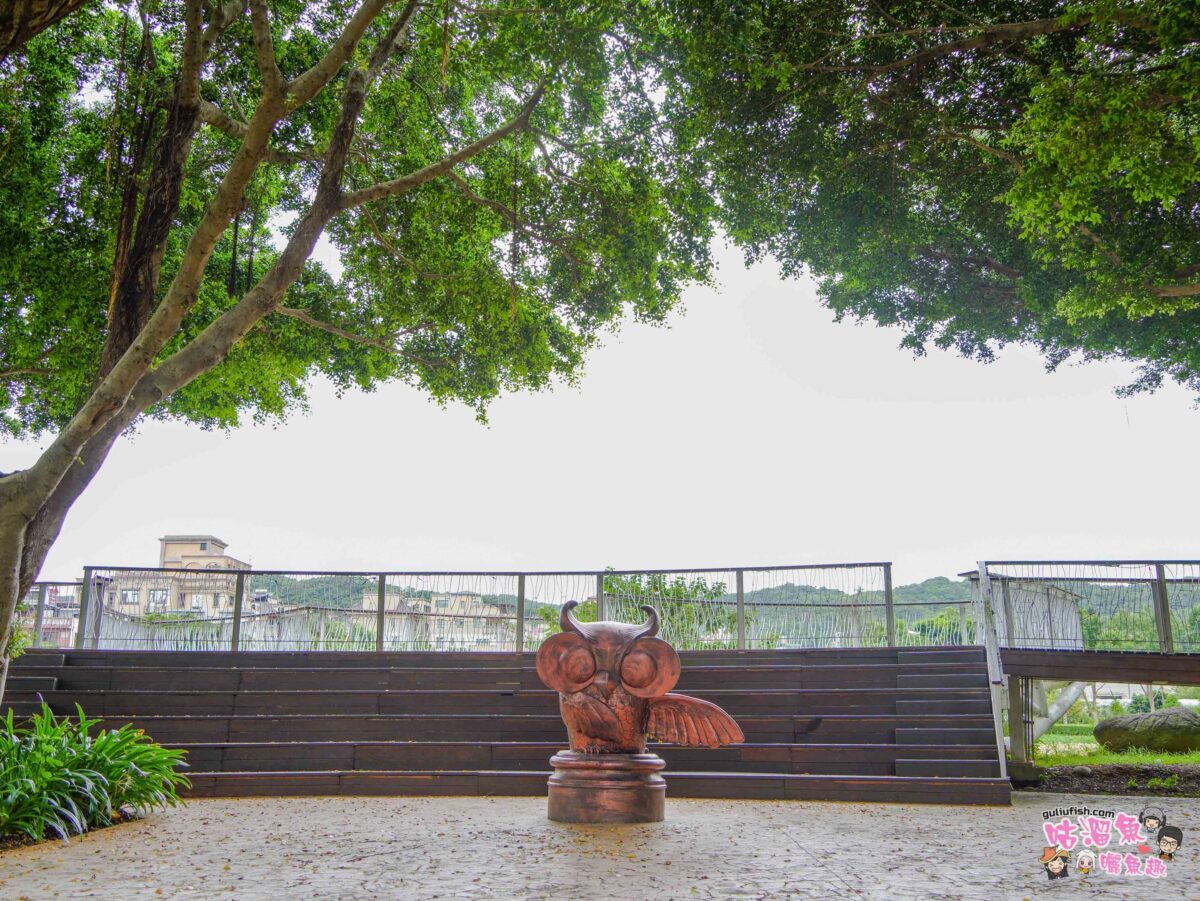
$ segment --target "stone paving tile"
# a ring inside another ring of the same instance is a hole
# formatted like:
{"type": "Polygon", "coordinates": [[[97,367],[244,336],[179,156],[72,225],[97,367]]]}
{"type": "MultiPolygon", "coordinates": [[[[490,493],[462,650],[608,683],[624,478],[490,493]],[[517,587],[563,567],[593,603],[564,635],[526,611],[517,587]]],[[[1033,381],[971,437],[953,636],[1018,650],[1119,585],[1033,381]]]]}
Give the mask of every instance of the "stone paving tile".
{"type": "Polygon", "coordinates": [[[669,800],[667,823],[624,827],[566,826],[546,821],[544,798],[316,798],[203,800],[64,844],[50,843],[0,854],[0,899],[226,898],[231,899],[606,899],[721,899],[844,898],[901,901],[1068,899],[1200,901],[1200,799],[1159,800],[1171,821],[1184,829],[1184,846],[1162,879],[1094,875],[1049,881],[1037,860],[1044,844],[1041,810],[1074,805],[1137,813],[1149,799],[1016,793],[1011,808],[800,802],[669,800]]]}

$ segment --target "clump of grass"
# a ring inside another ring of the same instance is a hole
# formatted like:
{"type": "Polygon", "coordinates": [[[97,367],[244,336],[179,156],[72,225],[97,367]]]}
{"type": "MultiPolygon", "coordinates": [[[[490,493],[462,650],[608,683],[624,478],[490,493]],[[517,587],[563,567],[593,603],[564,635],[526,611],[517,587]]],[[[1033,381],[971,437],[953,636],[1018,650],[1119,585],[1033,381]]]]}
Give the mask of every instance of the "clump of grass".
{"type": "Polygon", "coordinates": [[[1166,752],[1143,749],[1133,749],[1117,752],[1111,751],[1098,744],[1091,746],[1072,745],[1066,748],[1057,745],[1051,750],[1039,747],[1035,761],[1038,766],[1062,766],[1108,764],[1183,765],[1200,765],[1200,751],[1182,752],[1166,752]]]}
{"type": "Polygon", "coordinates": [[[1172,774],[1165,778],[1151,777],[1147,783],[1147,788],[1152,789],[1170,789],[1175,787],[1178,782],[1178,774],[1172,774]]]}
{"type": "Polygon", "coordinates": [[[88,719],[77,705],[78,719],[57,718],[45,703],[27,725],[15,726],[11,709],[0,725],[0,837],[22,834],[37,840],[52,834],[62,838],[112,823],[119,811],[126,810],[139,814],[181,803],[176,790],[190,784],[175,768],[185,765],[183,751],[166,749],[146,737],[142,731],[129,726],[88,734],[99,719],[88,719]]]}

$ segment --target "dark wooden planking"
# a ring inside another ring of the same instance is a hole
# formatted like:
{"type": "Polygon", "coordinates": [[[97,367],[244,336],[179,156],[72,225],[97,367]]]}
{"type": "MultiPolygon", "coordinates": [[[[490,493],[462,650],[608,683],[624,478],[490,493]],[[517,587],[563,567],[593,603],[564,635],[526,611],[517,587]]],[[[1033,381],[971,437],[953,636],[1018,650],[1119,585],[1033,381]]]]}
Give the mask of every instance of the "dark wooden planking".
{"type": "Polygon", "coordinates": [[[1001,665],[1005,674],[1066,681],[1151,682],[1174,684],[1200,685],[1200,654],[1166,654],[1147,652],[1086,651],[1020,649],[1001,649],[1001,665]]]}

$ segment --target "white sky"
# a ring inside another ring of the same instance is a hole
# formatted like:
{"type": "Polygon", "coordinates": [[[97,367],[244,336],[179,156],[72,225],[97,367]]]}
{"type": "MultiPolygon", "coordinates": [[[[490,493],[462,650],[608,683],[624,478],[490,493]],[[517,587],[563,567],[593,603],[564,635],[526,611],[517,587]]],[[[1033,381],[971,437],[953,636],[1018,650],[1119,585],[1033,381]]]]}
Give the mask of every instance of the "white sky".
{"type": "MultiPolygon", "coordinates": [[[[399,385],[337,399],[326,385],[313,386],[311,413],[274,428],[249,426],[225,435],[173,424],[149,424],[115,448],[101,474],[77,503],[41,574],[44,579],[75,579],[84,565],[155,565],[160,534],[213,533],[230,543],[229,552],[264,569],[527,569],[664,568],[892,560],[896,585],[969,569],[977,559],[1200,558],[1200,481],[1195,477],[1200,418],[1186,393],[1172,386],[1153,396],[1121,401],[1111,390],[1131,378],[1131,366],[1090,364],[1046,374],[1037,355],[1011,347],[990,367],[936,351],[921,360],[898,348],[899,331],[834,322],[807,282],[783,281],[771,264],[745,270],[736,251],[723,251],[720,290],[693,289],[668,329],[627,325],[591,357],[579,388],[503,398],[493,406],[485,428],[464,408],[439,409],[414,389],[399,385]]],[[[29,464],[37,447],[0,443],[0,470],[29,464]]]]}

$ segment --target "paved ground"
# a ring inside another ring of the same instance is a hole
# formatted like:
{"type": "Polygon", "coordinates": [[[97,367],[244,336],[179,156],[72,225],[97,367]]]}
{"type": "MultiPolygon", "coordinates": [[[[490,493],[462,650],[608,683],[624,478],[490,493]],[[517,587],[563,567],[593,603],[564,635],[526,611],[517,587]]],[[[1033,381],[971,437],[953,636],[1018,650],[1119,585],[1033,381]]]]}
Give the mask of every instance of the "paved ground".
{"type": "Polygon", "coordinates": [[[950,899],[1097,898],[1200,899],[1200,799],[1160,800],[1169,821],[1184,828],[1183,847],[1163,878],[1072,874],[1051,882],[1038,862],[1044,843],[1042,810],[1075,805],[1137,814],[1148,799],[1016,793],[1011,809],[833,803],[669,800],[667,823],[624,827],[565,827],[545,820],[543,798],[400,798],[205,800],[64,844],[50,843],[0,854],[0,897],[7,899],[94,898],[362,899],[383,898],[795,898],[950,899]]]}

